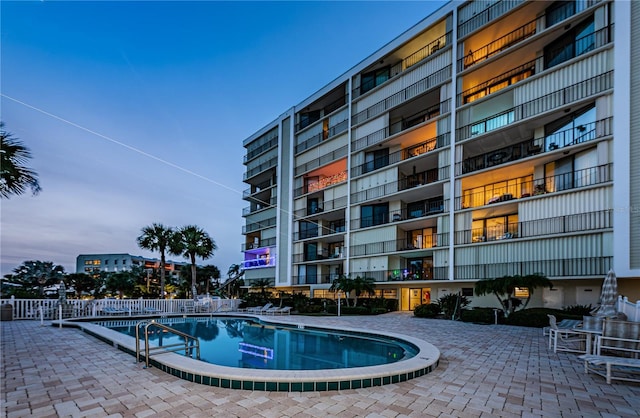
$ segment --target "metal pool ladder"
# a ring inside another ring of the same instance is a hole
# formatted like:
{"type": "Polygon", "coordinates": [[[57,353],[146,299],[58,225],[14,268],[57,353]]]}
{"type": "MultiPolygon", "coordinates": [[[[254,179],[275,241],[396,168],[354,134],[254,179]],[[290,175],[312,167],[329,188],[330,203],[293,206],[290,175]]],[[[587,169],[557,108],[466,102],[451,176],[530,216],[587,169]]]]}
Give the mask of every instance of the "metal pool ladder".
{"type": "Polygon", "coordinates": [[[172,328],[166,325],[159,323],[154,320],[142,320],[136,324],[136,362],[140,362],[141,347],[140,346],[140,328],[144,324],[144,337],[145,365],[149,368],[149,360],[152,352],[172,352],[184,350],[186,356],[193,358],[194,354],[196,359],[200,360],[200,345],[199,340],[195,337],[172,328]],[[160,329],[160,332],[168,332],[184,338],[184,343],[178,343],[161,346],[150,347],[149,342],[149,327],[154,327],[160,329]]]}

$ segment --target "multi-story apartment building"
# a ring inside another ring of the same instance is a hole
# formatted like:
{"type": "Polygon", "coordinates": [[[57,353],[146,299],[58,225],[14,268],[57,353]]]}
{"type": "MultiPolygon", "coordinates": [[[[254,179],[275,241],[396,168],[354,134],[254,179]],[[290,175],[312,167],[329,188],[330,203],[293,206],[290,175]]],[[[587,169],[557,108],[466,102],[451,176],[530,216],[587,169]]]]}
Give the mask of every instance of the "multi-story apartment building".
{"type": "MultiPolygon", "coordinates": [[[[160,268],[160,260],[153,258],[147,258],[140,256],[131,255],[127,253],[115,253],[111,254],[82,254],[77,256],[76,261],[76,273],[84,273],[92,275],[102,272],[114,272],[131,270],[135,266],[150,270],[155,270],[160,268]]],[[[174,278],[178,278],[181,267],[188,263],[182,262],[178,262],[167,260],[165,263],[165,270],[167,274],[174,278]]]]}
{"type": "Polygon", "coordinates": [[[640,47],[640,2],[593,0],[558,1],[486,0],[449,3],[244,141],[248,206],[244,211],[244,267],[246,280],[271,279],[277,288],[331,297],[327,292],[332,280],[342,274],[374,278],[380,296],[398,299],[404,311],[446,293],[460,291],[485,307],[490,301],[471,296],[474,282],[484,278],[541,273],[552,279],[555,288],[537,291],[532,304],[554,307],[597,302],[602,279],[611,268],[617,273],[620,293],[640,299],[640,47]]]}

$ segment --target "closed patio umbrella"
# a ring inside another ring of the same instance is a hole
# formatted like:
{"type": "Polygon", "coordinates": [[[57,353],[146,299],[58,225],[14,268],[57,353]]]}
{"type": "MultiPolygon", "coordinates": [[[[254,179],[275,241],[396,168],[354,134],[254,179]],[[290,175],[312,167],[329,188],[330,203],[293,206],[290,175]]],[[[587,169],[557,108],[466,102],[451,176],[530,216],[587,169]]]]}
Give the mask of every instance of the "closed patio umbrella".
{"type": "Polygon", "coordinates": [[[617,314],[617,298],[618,294],[617,289],[617,281],[615,273],[611,269],[605,278],[603,282],[601,294],[598,308],[594,311],[593,315],[600,317],[615,317],[617,314]]]}
{"type": "Polygon", "coordinates": [[[66,302],[66,286],[63,281],[60,281],[59,287],[58,289],[59,299],[59,303],[61,304],[65,304],[66,302]]]}

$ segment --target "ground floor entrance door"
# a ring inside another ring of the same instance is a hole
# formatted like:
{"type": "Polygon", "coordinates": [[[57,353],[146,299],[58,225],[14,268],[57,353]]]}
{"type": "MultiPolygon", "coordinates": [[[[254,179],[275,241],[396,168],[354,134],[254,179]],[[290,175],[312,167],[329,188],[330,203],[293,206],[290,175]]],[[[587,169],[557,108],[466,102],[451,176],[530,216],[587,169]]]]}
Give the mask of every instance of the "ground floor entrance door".
{"type": "Polygon", "coordinates": [[[421,304],[426,304],[431,303],[431,288],[402,288],[401,295],[401,310],[406,311],[411,311],[415,309],[415,307],[421,304]]]}
{"type": "Polygon", "coordinates": [[[542,296],[543,300],[543,307],[548,308],[558,309],[562,309],[564,305],[564,291],[562,286],[555,286],[551,289],[547,288],[543,288],[542,296]]]}

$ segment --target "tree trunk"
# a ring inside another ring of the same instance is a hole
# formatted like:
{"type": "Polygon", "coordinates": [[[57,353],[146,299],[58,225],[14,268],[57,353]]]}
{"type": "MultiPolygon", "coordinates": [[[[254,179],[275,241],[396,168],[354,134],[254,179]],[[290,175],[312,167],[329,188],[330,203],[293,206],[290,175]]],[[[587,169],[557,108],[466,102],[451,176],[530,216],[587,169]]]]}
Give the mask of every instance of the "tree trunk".
{"type": "Polygon", "coordinates": [[[165,291],[164,293],[165,285],[165,262],[166,264],[165,256],[165,252],[163,251],[161,252],[160,275],[160,299],[164,299],[165,297],[165,291]]]}

